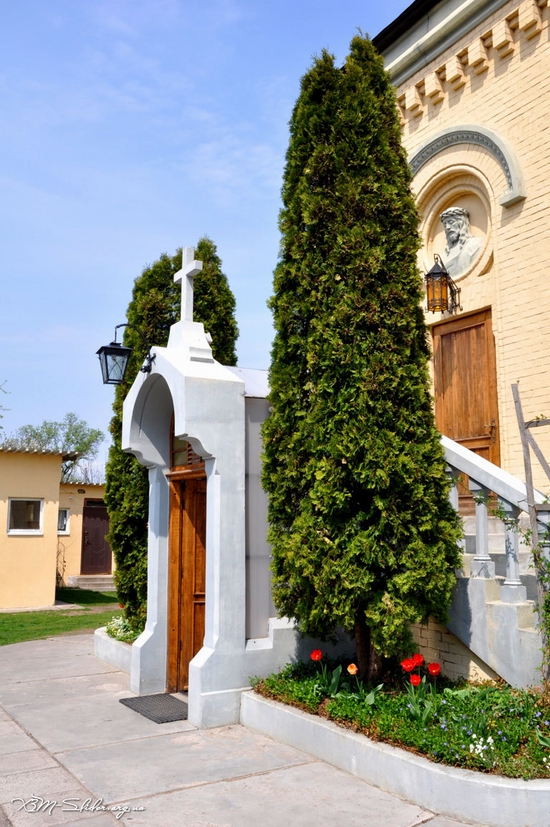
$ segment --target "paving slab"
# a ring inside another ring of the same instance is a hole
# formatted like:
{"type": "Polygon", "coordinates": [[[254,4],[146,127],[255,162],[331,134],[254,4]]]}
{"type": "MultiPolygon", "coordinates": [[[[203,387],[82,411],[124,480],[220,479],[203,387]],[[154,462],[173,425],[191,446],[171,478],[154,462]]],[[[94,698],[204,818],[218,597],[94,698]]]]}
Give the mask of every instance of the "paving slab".
{"type": "Polygon", "coordinates": [[[275,772],[207,785],[152,798],[145,798],[132,801],[145,807],[145,811],[132,814],[131,825],[147,827],[233,827],[300,827],[333,827],[337,824],[344,824],[348,827],[381,827],[386,824],[395,827],[410,827],[424,823],[433,815],[412,804],[403,801],[372,787],[349,775],[320,762],[314,761],[307,765],[283,768],[275,772]]]}
{"type": "Polygon", "coordinates": [[[113,671],[112,667],[98,660],[89,646],[90,635],[71,635],[4,646],[0,648],[0,687],[11,684],[32,681],[38,682],[50,678],[72,676],[113,671]],[[12,669],[13,658],[17,657],[17,670],[12,669]],[[21,647],[29,647],[22,651],[21,647]]]}
{"type": "MultiPolygon", "coordinates": [[[[112,672],[66,678],[54,678],[40,682],[34,680],[18,685],[3,686],[0,678],[0,701],[13,718],[36,738],[45,747],[53,753],[65,750],[131,740],[143,737],[195,729],[187,720],[158,725],[133,712],[119,703],[119,698],[133,696],[128,687],[128,676],[120,672],[112,672]]],[[[0,751],[2,738],[0,734],[0,751]]]]}
{"type": "Polygon", "coordinates": [[[35,749],[36,745],[35,741],[23,732],[0,736],[0,756],[13,754],[35,749]]]}
{"type": "MultiPolygon", "coordinates": [[[[49,799],[56,798],[60,795],[72,789],[75,785],[74,777],[63,767],[58,765],[45,769],[37,769],[8,774],[0,778],[0,803],[4,805],[12,803],[14,799],[20,798],[23,802],[36,795],[38,790],[41,797],[49,799]]],[[[79,788],[79,796],[86,792],[83,788],[79,788]]]]}
{"type": "Polygon", "coordinates": [[[49,795],[38,796],[35,794],[23,800],[16,799],[11,803],[1,805],[11,827],[56,827],[61,824],[65,827],[75,824],[84,824],[88,827],[113,827],[121,822],[116,820],[115,815],[109,812],[79,811],[80,807],[88,806],[93,807],[96,803],[95,799],[90,799],[85,790],[78,785],[71,788],[54,791],[49,795]]]}
{"type": "Polygon", "coordinates": [[[26,771],[45,769],[54,766],[58,766],[58,762],[46,751],[42,749],[37,748],[17,753],[11,753],[0,755],[0,778],[5,775],[26,771]]]}
{"type": "Polygon", "coordinates": [[[220,781],[228,777],[237,778],[303,763],[310,763],[315,760],[294,748],[279,743],[238,725],[208,730],[194,730],[184,733],[163,735],[87,749],[58,753],[56,757],[89,789],[109,803],[120,800],[123,796],[128,798],[165,793],[170,790],[220,781]],[[122,789],[119,775],[120,767],[124,767],[124,784],[122,789]]]}
{"type": "Polygon", "coordinates": [[[88,693],[121,693],[130,694],[128,690],[129,684],[128,675],[117,671],[111,667],[112,671],[66,677],[52,677],[45,681],[35,680],[22,681],[5,684],[0,676],[0,697],[5,707],[11,709],[29,704],[34,705],[43,700],[49,702],[52,698],[58,700],[81,696],[83,692],[88,693]]]}

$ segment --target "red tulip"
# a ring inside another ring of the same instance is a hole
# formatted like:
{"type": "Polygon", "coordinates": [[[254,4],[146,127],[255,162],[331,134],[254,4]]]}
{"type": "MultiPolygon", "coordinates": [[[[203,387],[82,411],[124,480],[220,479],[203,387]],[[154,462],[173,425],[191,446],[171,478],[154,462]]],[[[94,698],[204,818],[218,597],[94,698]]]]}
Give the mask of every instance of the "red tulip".
{"type": "Polygon", "coordinates": [[[435,676],[439,675],[441,667],[440,667],[439,663],[435,662],[427,664],[427,667],[430,674],[430,675],[435,676]]]}
{"type": "Polygon", "coordinates": [[[316,649],[311,652],[310,658],[314,661],[320,661],[322,658],[322,652],[320,649],[316,649]]]}
{"type": "Polygon", "coordinates": [[[405,658],[401,663],[402,668],[407,672],[411,672],[415,667],[415,664],[413,658],[405,658]]]}
{"type": "Polygon", "coordinates": [[[420,685],[421,681],[421,677],[417,674],[411,674],[410,677],[410,683],[415,687],[420,685]]]}
{"type": "Polygon", "coordinates": [[[422,665],[424,663],[424,659],[422,655],[419,653],[417,653],[413,655],[412,659],[415,667],[422,665]]]}

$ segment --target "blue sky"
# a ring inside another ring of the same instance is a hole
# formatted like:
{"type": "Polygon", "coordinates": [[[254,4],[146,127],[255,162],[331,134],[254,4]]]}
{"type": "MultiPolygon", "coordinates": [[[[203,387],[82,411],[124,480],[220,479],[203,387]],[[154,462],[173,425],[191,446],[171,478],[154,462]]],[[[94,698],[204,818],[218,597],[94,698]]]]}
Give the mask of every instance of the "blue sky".
{"type": "Polygon", "coordinates": [[[49,0],[23,0],[3,5],[0,39],[0,149],[1,273],[0,380],[9,395],[0,394],[0,404],[7,408],[0,423],[7,435],[23,424],[61,418],[72,410],[91,425],[107,432],[114,390],[101,382],[96,350],[111,340],[115,325],[124,322],[134,279],[163,252],[173,253],[178,246],[194,246],[203,233],[213,238],[237,301],[239,366],[268,368],[272,334],[271,318],[267,306],[279,242],[277,219],[290,113],[299,91],[299,80],[323,47],[343,61],[357,27],[374,36],[410,4],[404,0],[387,0],[383,3],[351,0],[49,0]]]}

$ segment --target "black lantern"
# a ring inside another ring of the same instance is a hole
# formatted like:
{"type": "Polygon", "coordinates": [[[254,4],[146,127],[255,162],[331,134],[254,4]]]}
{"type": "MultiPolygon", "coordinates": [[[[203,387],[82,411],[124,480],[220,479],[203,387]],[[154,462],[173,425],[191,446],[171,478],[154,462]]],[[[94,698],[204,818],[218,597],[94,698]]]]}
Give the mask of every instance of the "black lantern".
{"type": "Polygon", "coordinates": [[[113,384],[117,385],[123,382],[132,349],[125,347],[115,341],[109,345],[101,347],[97,352],[100,362],[103,379],[103,384],[113,384]]]}
{"type": "Polygon", "coordinates": [[[102,346],[97,352],[102,371],[103,383],[117,385],[123,383],[132,349],[124,346],[116,341],[117,334],[116,331],[121,327],[130,327],[136,331],[142,339],[147,348],[147,354],[145,358],[145,364],[141,367],[141,371],[147,373],[151,371],[152,362],[154,361],[155,355],[151,355],[149,346],[140,331],[134,326],[130,324],[122,324],[115,327],[115,340],[107,346],[102,346]]]}
{"type": "Polygon", "coordinates": [[[436,253],[435,257],[435,264],[425,276],[427,297],[427,310],[433,312],[444,312],[455,313],[458,309],[462,309],[459,303],[460,290],[451,278],[443,264],[441,259],[436,253]]]}

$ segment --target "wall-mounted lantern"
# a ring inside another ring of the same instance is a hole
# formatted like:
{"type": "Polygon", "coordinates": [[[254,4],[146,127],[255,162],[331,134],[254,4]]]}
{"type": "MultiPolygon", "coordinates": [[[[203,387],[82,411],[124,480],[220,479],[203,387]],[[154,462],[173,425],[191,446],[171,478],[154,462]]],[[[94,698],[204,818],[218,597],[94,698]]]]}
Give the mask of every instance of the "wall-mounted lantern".
{"type": "Polygon", "coordinates": [[[100,363],[102,374],[104,384],[120,385],[124,380],[129,360],[133,348],[128,348],[117,342],[117,330],[122,327],[130,327],[138,333],[147,348],[147,354],[145,358],[145,362],[140,370],[146,373],[150,372],[155,356],[150,354],[150,347],[141,333],[134,325],[128,324],[121,324],[115,327],[115,337],[113,342],[106,346],[102,346],[97,352],[100,363]]]}
{"type": "Polygon", "coordinates": [[[448,273],[439,255],[436,254],[434,265],[425,277],[427,297],[427,310],[433,312],[448,312],[452,314],[462,308],[460,304],[460,288],[458,288],[448,273]]]}

